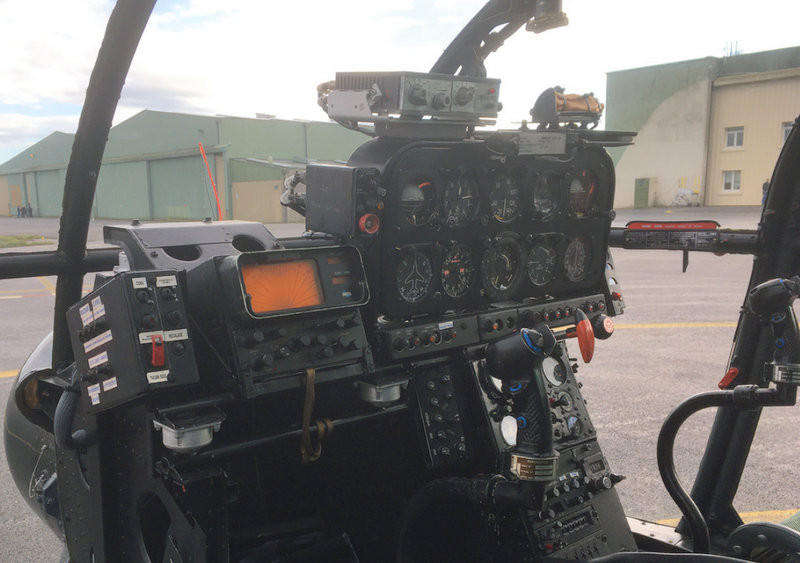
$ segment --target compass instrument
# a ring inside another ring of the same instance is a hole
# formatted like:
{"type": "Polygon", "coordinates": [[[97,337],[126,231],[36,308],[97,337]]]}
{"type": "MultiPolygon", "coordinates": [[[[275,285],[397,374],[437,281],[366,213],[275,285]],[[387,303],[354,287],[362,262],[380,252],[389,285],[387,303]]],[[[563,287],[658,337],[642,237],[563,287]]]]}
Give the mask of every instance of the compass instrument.
{"type": "Polygon", "coordinates": [[[424,254],[415,250],[404,251],[403,257],[397,266],[396,275],[396,286],[399,293],[403,300],[409,303],[416,303],[422,300],[427,294],[431,286],[433,278],[433,269],[430,259],[424,254]]]}

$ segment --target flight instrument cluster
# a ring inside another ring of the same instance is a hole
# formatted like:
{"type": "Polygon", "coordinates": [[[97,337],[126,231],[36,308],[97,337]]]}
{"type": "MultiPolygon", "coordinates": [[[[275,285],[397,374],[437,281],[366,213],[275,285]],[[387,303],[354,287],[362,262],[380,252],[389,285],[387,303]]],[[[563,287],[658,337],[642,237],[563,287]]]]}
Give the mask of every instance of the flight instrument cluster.
{"type": "MultiPolygon", "coordinates": [[[[384,161],[380,157],[380,140],[375,147],[369,142],[352,156],[349,166],[374,166],[381,174],[364,175],[375,187],[362,187],[352,202],[380,222],[379,240],[363,242],[368,254],[379,248],[381,266],[374,273],[372,282],[380,299],[379,312],[392,318],[479,308],[492,303],[576,296],[598,286],[605,270],[608,230],[612,216],[614,169],[610,158],[603,149],[577,146],[558,155],[510,155],[493,151],[488,143],[480,141],[419,141],[407,144],[384,161]]],[[[362,231],[362,239],[376,235],[362,231]]]]}

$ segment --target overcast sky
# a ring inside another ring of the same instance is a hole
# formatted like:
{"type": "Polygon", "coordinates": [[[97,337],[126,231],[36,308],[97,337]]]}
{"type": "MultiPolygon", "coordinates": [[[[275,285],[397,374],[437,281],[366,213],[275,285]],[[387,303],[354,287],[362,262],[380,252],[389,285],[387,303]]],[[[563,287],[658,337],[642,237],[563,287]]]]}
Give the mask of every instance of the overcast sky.
{"type": "MultiPolygon", "coordinates": [[[[313,0],[309,1],[171,0],[158,2],[133,63],[115,118],[115,124],[144,109],[253,117],[256,112],[291,119],[327,119],[316,103],[315,85],[333,78],[335,71],[428,70],[449,41],[483,4],[479,1],[459,0],[313,0]]],[[[488,76],[501,79],[502,122],[510,123],[525,119],[537,95],[548,86],[561,85],[574,93],[594,92],[604,101],[606,71],[724,54],[731,44],[746,53],[800,45],[796,26],[800,19],[800,3],[796,0],[763,0],[756,2],[721,0],[562,0],[571,25],[539,35],[521,31],[487,60],[488,76]]],[[[0,164],[55,130],[74,133],[86,87],[113,3],[106,0],[0,0],[0,164]]]]}

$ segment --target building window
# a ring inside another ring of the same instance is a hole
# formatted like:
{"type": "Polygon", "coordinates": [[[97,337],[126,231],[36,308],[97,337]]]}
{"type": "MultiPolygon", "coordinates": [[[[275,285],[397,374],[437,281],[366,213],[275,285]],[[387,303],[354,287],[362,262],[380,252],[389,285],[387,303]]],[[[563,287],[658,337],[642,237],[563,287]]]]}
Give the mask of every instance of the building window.
{"type": "Polygon", "coordinates": [[[726,141],[725,144],[726,148],[735,148],[742,147],[743,145],[744,127],[741,126],[737,127],[731,127],[725,128],[726,141]]]}
{"type": "Polygon", "coordinates": [[[740,191],[741,183],[741,170],[734,170],[732,171],[723,171],[723,192],[736,192],[740,191]]]}
{"type": "Polygon", "coordinates": [[[783,122],[782,125],[782,142],[785,143],[791,131],[793,126],[793,122],[783,122]]]}

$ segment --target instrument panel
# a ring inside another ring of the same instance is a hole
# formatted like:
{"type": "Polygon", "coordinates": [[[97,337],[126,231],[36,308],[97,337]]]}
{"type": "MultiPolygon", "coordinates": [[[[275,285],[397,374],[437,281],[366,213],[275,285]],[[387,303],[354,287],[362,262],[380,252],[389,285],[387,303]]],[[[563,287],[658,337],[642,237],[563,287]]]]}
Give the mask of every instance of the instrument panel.
{"type": "Polygon", "coordinates": [[[549,297],[567,297],[595,289],[602,282],[613,197],[614,174],[612,161],[601,148],[576,148],[572,153],[558,157],[527,155],[513,157],[493,153],[483,142],[416,142],[389,162],[383,180],[387,190],[387,207],[399,210],[387,215],[381,250],[383,261],[380,288],[382,313],[403,318],[419,314],[466,310],[491,303],[549,297]]]}

